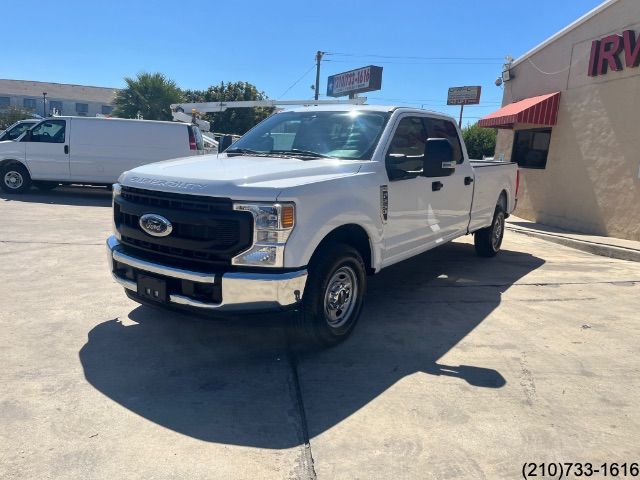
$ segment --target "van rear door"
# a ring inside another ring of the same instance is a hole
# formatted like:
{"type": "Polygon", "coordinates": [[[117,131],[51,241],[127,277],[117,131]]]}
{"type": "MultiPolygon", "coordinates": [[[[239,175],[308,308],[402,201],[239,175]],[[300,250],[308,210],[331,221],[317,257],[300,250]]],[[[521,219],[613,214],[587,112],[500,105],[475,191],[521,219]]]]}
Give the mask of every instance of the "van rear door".
{"type": "Polygon", "coordinates": [[[57,118],[44,120],[31,129],[21,140],[25,145],[26,161],[33,179],[67,181],[70,177],[69,156],[69,141],[70,135],[68,119],[57,118]]]}

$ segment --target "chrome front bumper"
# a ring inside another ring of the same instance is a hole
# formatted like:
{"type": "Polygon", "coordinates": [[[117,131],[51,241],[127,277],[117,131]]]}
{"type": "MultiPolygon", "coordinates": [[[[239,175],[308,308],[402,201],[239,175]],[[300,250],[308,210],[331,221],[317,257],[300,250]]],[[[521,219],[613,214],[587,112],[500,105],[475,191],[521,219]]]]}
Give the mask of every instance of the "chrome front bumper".
{"type": "Polygon", "coordinates": [[[135,270],[170,278],[186,280],[201,283],[212,283],[221,275],[222,303],[207,303],[184,295],[168,293],[168,304],[177,307],[192,307],[197,309],[242,312],[240,311],[282,309],[298,303],[302,298],[307,278],[307,270],[282,273],[254,273],[228,272],[220,274],[200,272],[176,268],[148,261],[125,253],[120,243],[115,236],[110,236],[106,243],[109,267],[114,280],[125,288],[137,294],[137,282],[118,275],[114,269],[115,262],[128,266],[135,270]]]}

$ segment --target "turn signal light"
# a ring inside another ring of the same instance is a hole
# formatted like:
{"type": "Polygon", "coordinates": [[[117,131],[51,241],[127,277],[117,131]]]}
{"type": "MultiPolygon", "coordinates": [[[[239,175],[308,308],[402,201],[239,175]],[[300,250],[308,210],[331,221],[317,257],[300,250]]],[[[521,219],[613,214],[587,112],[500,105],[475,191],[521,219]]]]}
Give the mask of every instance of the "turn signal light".
{"type": "Polygon", "coordinates": [[[282,220],[281,220],[283,228],[292,228],[294,225],[294,205],[283,205],[281,210],[282,220]]]}

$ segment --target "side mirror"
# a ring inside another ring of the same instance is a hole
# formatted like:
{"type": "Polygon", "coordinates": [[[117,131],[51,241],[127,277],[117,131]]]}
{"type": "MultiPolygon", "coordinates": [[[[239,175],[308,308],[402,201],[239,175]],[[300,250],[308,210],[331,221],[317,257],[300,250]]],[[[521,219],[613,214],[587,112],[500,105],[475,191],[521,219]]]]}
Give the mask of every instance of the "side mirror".
{"type": "Polygon", "coordinates": [[[426,143],[423,164],[423,171],[422,176],[427,177],[438,177],[449,176],[455,172],[456,163],[453,159],[453,149],[449,140],[444,138],[429,138],[426,143]]]}
{"type": "Polygon", "coordinates": [[[219,138],[218,152],[220,153],[224,152],[233,142],[233,137],[230,135],[224,135],[219,138]]]}

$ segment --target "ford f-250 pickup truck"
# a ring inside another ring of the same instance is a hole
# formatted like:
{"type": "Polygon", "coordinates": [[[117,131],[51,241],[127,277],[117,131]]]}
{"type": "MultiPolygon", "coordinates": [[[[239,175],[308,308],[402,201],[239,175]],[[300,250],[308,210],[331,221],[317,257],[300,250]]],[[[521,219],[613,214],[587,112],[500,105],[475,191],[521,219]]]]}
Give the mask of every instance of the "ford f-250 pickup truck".
{"type": "Polygon", "coordinates": [[[128,297],[140,303],[199,312],[241,312],[294,308],[295,329],[319,345],[331,346],[350,335],[362,310],[368,275],[466,234],[473,234],[477,255],[491,257],[498,252],[503,238],[505,217],[515,208],[517,191],[517,167],[514,163],[470,161],[457,124],[450,117],[418,109],[375,106],[313,106],[277,113],[261,122],[221,154],[164,161],[140,167],[124,173],[113,189],[114,235],[107,240],[109,264],[114,279],[124,287],[128,297]]]}

